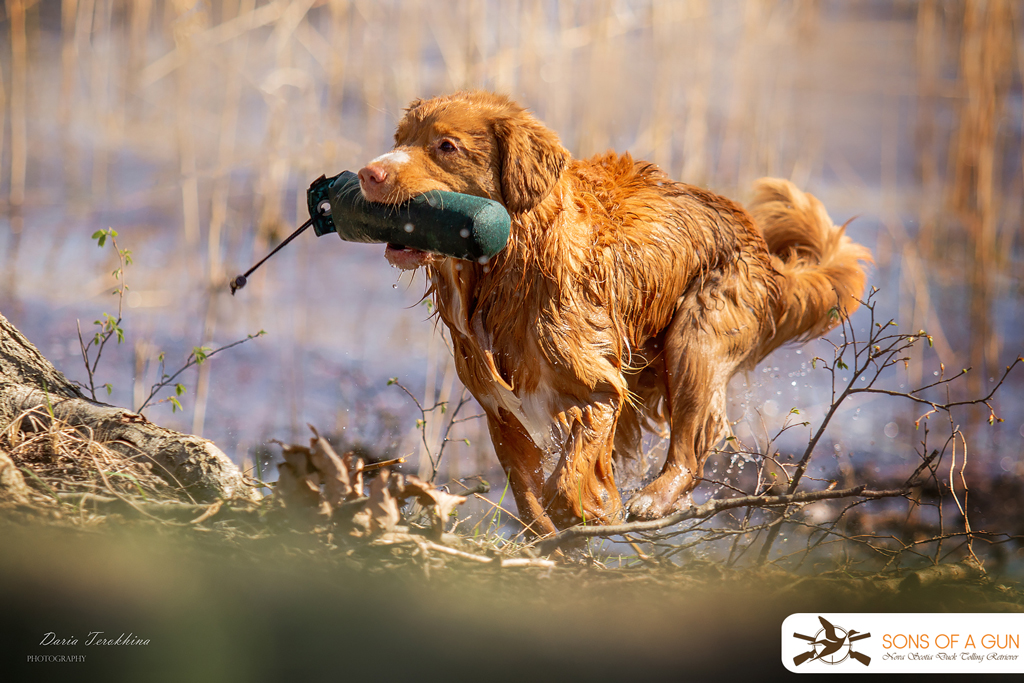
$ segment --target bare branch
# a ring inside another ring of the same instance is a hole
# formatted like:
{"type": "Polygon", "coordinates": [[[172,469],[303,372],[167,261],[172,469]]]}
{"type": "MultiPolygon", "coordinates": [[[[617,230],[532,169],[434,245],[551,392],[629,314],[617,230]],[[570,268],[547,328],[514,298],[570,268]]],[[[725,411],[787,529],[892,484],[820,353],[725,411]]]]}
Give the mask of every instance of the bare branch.
{"type": "Polygon", "coordinates": [[[240,345],[252,339],[262,336],[265,332],[261,329],[259,332],[249,335],[245,338],[231,343],[213,350],[208,353],[203,353],[201,359],[194,349],[188,357],[185,364],[172,375],[168,376],[164,375],[160,381],[151,387],[151,392],[136,410],[140,415],[143,411],[158,392],[165,387],[169,386],[181,373],[191,367],[207,361],[215,355],[221,352],[240,345]]]}
{"type": "Polygon", "coordinates": [[[769,507],[808,503],[817,501],[858,496],[870,499],[906,495],[907,489],[875,491],[866,489],[866,484],[854,487],[840,490],[809,492],[776,496],[744,496],[721,500],[712,500],[699,506],[693,506],[660,519],[605,526],[576,526],[566,529],[543,541],[540,546],[542,554],[548,554],[560,547],[578,538],[616,536],[638,532],[659,530],[689,519],[710,517],[725,510],[742,507],[769,507]]]}

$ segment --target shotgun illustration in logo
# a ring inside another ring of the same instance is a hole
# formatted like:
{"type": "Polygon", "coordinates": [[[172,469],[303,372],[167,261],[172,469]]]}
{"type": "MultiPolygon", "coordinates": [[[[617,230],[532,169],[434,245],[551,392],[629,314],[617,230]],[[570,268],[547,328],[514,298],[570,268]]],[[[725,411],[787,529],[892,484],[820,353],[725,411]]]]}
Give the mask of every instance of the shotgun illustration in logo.
{"type": "Polygon", "coordinates": [[[793,637],[810,642],[810,650],[794,657],[794,665],[798,666],[808,661],[818,660],[828,664],[839,664],[848,658],[852,658],[866,666],[870,664],[871,658],[867,655],[853,650],[853,643],[870,637],[871,633],[860,633],[854,630],[847,631],[840,627],[834,625],[819,615],[818,619],[823,626],[813,637],[794,632],[793,637]]]}

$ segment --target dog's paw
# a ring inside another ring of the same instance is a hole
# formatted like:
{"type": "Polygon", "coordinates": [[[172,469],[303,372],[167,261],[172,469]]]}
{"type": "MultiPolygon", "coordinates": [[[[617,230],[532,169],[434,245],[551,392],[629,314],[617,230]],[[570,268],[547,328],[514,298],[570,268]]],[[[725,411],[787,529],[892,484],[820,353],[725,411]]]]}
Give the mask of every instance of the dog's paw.
{"type": "Polygon", "coordinates": [[[649,492],[645,489],[636,494],[627,502],[626,507],[628,514],[628,519],[632,521],[652,520],[661,518],[674,511],[676,502],[667,500],[657,493],[649,492]]]}
{"type": "Polygon", "coordinates": [[[625,506],[630,521],[637,521],[659,519],[691,505],[692,501],[689,494],[680,494],[680,489],[686,490],[685,486],[680,488],[678,478],[674,478],[666,481],[660,477],[653,482],[632,496],[625,506]]]}

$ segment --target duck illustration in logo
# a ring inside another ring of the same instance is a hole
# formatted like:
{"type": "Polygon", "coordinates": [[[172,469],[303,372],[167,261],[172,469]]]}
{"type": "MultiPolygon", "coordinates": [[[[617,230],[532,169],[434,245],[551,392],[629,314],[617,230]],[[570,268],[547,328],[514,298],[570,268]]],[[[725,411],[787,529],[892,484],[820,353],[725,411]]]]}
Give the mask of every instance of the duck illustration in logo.
{"type": "Polygon", "coordinates": [[[834,625],[824,618],[819,616],[822,627],[813,637],[794,632],[794,637],[810,642],[811,649],[794,657],[794,665],[798,666],[808,661],[818,660],[828,664],[839,664],[848,658],[852,658],[866,666],[870,664],[870,656],[854,651],[852,646],[854,642],[870,637],[871,633],[859,633],[855,630],[847,631],[840,627],[834,625]]]}

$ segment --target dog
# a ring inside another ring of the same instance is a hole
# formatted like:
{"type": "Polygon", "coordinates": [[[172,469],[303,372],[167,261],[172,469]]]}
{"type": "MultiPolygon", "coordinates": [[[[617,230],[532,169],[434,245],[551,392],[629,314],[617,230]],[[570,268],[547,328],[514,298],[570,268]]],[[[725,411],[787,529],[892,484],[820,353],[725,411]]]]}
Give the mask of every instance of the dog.
{"type": "Polygon", "coordinates": [[[362,194],[368,201],[397,204],[434,188],[495,199],[506,208],[513,221],[508,245],[487,263],[470,262],[388,243],[384,256],[399,269],[425,267],[437,314],[450,331],[458,376],[483,407],[496,454],[508,478],[522,521],[533,534],[544,535],[578,523],[601,524],[666,516],[688,501],[710,451],[728,434],[726,387],[734,373],[750,369],[781,344],[819,337],[857,309],[872,254],[834,225],[820,202],[785,180],[768,178],[757,181],[749,210],[710,191],[672,180],[654,164],[610,151],[587,160],[574,160],[555,134],[507,96],[474,90],[410,103],[396,129],[394,148],[358,171],[362,194]],[[670,432],[668,454],[659,475],[623,504],[616,482],[616,469],[641,456],[641,436],[643,428],[670,432]]]}

